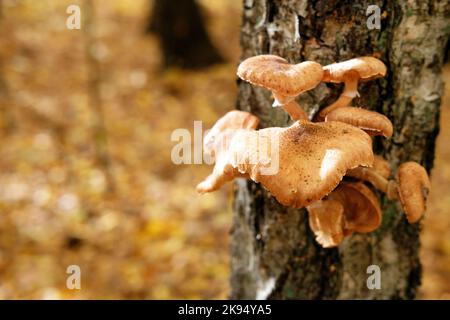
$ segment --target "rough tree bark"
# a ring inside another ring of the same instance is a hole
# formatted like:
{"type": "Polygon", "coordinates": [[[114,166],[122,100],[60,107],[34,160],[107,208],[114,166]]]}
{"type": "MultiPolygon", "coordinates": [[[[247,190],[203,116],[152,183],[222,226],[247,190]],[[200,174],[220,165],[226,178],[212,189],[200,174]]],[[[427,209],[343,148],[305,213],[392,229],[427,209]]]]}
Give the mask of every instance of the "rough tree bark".
{"type": "MultiPolygon", "coordinates": [[[[435,141],[438,132],[439,108],[443,85],[440,75],[449,31],[447,18],[450,14],[448,0],[361,1],[356,5],[354,1],[264,0],[244,0],[243,22],[241,31],[242,59],[255,55],[269,53],[279,55],[293,62],[313,60],[324,65],[363,55],[375,55],[385,62],[389,74],[383,79],[360,84],[359,91],[361,96],[352,104],[381,112],[392,120],[396,131],[391,139],[375,139],[375,152],[383,155],[391,162],[394,172],[399,164],[408,160],[417,161],[430,170],[433,164],[435,141]],[[366,7],[376,4],[382,11],[381,30],[367,28],[366,7]]],[[[375,232],[368,234],[355,234],[347,239],[336,249],[323,249],[316,243],[308,225],[306,211],[284,208],[259,185],[248,181],[237,181],[236,185],[234,221],[231,248],[232,259],[231,298],[316,299],[414,299],[421,280],[421,265],[418,257],[420,224],[409,225],[397,203],[388,201],[379,193],[384,213],[382,226],[375,232]],[[367,267],[374,264],[381,268],[381,290],[368,290],[367,285],[367,267]]],[[[237,107],[260,116],[263,127],[288,125],[288,116],[279,108],[271,108],[271,97],[268,91],[240,81],[237,107]]],[[[315,89],[301,96],[299,101],[312,114],[336,99],[342,87],[322,84],[315,89]]]]}

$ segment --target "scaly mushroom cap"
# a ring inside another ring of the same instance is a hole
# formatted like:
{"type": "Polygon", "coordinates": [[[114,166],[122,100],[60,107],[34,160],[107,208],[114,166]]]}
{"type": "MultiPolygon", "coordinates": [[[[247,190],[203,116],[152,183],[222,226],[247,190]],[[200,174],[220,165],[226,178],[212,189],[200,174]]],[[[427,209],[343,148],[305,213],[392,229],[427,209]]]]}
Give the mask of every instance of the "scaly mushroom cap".
{"type": "Polygon", "coordinates": [[[382,217],[382,212],[377,198],[375,195],[367,186],[360,182],[355,183],[343,182],[330,194],[329,199],[338,201],[344,206],[344,229],[348,232],[354,232],[365,233],[372,232],[380,226],[382,217]]]}
{"type": "Polygon", "coordinates": [[[332,191],[339,183],[348,170],[360,166],[371,166],[373,162],[372,142],[370,137],[363,131],[348,124],[337,122],[331,122],[313,123],[305,121],[299,121],[286,128],[269,128],[256,131],[241,132],[233,137],[230,147],[232,154],[232,164],[241,174],[248,174],[251,179],[262,184],[282,205],[299,208],[321,199],[332,191]],[[268,167],[277,169],[267,174],[268,167]]]}
{"type": "Polygon", "coordinates": [[[372,111],[360,108],[350,107],[343,107],[335,109],[326,115],[325,121],[337,121],[346,123],[357,127],[365,131],[372,136],[381,135],[387,137],[391,137],[393,132],[393,126],[390,120],[385,116],[377,112],[372,111]]]}
{"type": "Polygon", "coordinates": [[[427,172],[422,166],[415,162],[405,162],[399,166],[399,168],[397,172],[398,194],[409,223],[416,223],[422,216],[426,209],[426,204],[431,185],[427,172]]]}
{"type": "Polygon", "coordinates": [[[323,67],[324,72],[322,81],[327,82],[340,83],[345,81],[348,73],[356,71],[358,73],[361,80],[370,80],[381,77],[385,76],[386,72],[386,67],[383,62],[376,58],[367,56],[365,57],[360,57],[337,63],[334,63],[323,67]]]}
{"type": "Polygon", "coordinates": [[[215,145],[219,138],[218,137],[228,131],[239,129],[245,129],[252,130],[256,129],[259,123],[259,118],[255,116],[248,112],[242,111],[234,110],[227,113],[221,118],[217,121],[205,137],[203,143],[203,149],[206,154],[213,156],[214,154],[215,145]]]}
{"type": "Polygon", "coordinates": [[[344,237],[343,227],[344,229],[344,209],[341,203],[336,200],[326,199],[328,200],[319,200],[306,207],[309,215],[309,224],[316,237],[316,241],[325,248],[338,246],[342,241],[344,237]]]}
{"type": "Polygon", "coordinates": [[[270,90],[278,96],[291,97],[293,98],[303,92],[314,88],[321,82],[323,75],[322,66],[315,62],[307,61],[297,64],[291,64],[281,57],[273,55],[258,55],[245,60],[238,66],[237,74],[240,78],[253,84],[270,90]]]}

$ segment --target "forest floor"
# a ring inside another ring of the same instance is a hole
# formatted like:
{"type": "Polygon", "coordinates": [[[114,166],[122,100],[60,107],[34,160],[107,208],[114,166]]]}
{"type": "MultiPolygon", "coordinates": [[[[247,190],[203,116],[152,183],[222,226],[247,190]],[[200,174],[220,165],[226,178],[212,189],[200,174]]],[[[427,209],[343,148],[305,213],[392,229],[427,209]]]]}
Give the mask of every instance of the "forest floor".
{"type": "MultiPolygon", "coordinates": [[[[228,185],[219,192],[203,196],[196,195],[195,185],[212,170],[206,165],[173,165],[169,154],[176,142],[170,140],[174,129],[184,128],[193,133],[194,120],[203,120],[203,129],[209,128],[218,117],[234,107],[236,97],[235,70],[239,55],[240,2],[223,0],[202,1],[211,35],[217,47],[231,63],[195,72],[175,70],[161,72],[158,45],[153,37],[144,33],[148,15],[148,0],[96,0],[95,33],[89,34],[84,30],[69,30],[65,27],[67,6],[82,2],[73,0],[43,1],[3,1],[4,16],[0,22],[0,78],[7,85],[0,88],[7,99],[0,105],[2,109],[0,164],[0,299],[22,298],[105,299],[209,299],[226,298],[228,293],[229,259],[228,247],[231,224],[232,184],[228,185]],[[82,272],[81,290],[66,289],[67,269],[68,265],[79,265],[82,272]],[[98,134],[100,109],[103,114],[106,133],[98,134]],[[88,58],[99,68],[92,75],[88,58]],[[102,159],[105,149],[109,166],[102,159]],[[88,38],[94,43],[88,50],[88,38]]],[[[446,214],[450,206],[450,129],[446,125],[450,119],[450,85],[446,89],[433,183],[432,202],[423,226],[423,243],[424,279],[420,298],[450,298],[450,215],[446,214]]],[[[445,69],[446,81],[450,84],[450,66],[445,69]]]]}
{"type": "MultiPolygon", "coordinates": [[[[199,197],[194,186],[211,171],[207,165],[174,165],[171,160],[171,149],[177,142],[171,141],[171,133],[177,128],[185,128],[192,132],[194,120],[203,120],[205,130],[221,115],[235,106],[235,65],[222,65],[200,72],[173,70],[162,72],[159,68],[160,54],[156,40],[144,32],[148,17],[148,1],[96,0],[95,33],[90,35],[84,30],[66,30],[67,6],[81,1],[3,1],[4,17],[1,23],[0,48],[1,74],[7,85],[7,101],[1,131],[0,170],[0,299],[17,298],[100,298],[111,299],[226,298],[228,290],[228,233],[231,222],[231,196],[226,191],[199,197]],[[80,265],[82,290],[66,290],[67,266],[80,265]],[[90,53],[100,70],[96,74],[97,88],[93,89],[87,57],[90,53]],[[106,137],[96,136],[98,106],[103,109],[106,137]],[[110,164],[109,168],[104,166],[98,156],[106,147],[110,164]],[[94,45],[87,51],[88,38],[94,39],[94,45]],[[112,176],[115,190],[111,191],[108,175],[112,176]],[[90,98],[100,96],[101,106],[90,98]]],[[[211,31],[221,51],[228,59],[237,61],[239,20],[230,28],[225,24],[239,16],[238,5],[230,6],[227,1],[207,1],[211,31]],[[214,19],[213,12],[222,12],[222,19],[214,19]]]]}

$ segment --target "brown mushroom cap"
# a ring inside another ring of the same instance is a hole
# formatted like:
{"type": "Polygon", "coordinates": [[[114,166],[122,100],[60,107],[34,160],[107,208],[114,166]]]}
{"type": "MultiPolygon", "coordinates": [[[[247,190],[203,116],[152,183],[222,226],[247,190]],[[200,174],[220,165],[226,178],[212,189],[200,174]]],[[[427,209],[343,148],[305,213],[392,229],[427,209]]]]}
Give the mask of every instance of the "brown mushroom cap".
{"type": "Polygon", "coordinates": [[[239,176],[248,177],[257,182],[261,183],[283,205],[299,208],[321,199],[336,187],[348,170],[360,166],[371,166],[373,162],[372,140],[365,132],[348,124],[337,122],[331,122],[313,123],[305,121],[299,121],[286,128],[268,128],[257,131],[245,129],[226,131],[220,134],[214,146],[216,161],[212,174],[196,187],[200,193],[210,192],[218,189],[222,184],[239,176]]]}
{"type": "Polygon", "coordinates": [[[368,56],[364,57],[360,57],[337,63],[334,63],[323,67],[324,72],[322,81],[326,82],[330,82],[337,83],[345,82],[348,73],[355,71],[359,74],[359,78],[366,81],[385,76],[386,72],[386,67],[383,62],[376,58],[368,56]]]}
{"type": "Polygon", "coordinates": [[[344,230],[352,232],[366,233],[371,232],[378,228],[381,224],[382,214],[378,199],[375,195],[364,183],[360,182],[355,183],[343,182],[330,194],[329,199],[338,201],[344,206],[344,230]]]}
{"type": "MultiPolygon", "coordinates": [[[[362,130],[344,123],[336,122],[327,122],[315,123],[300,121],[287,128],[270,128],[249,132],[243,132],[234,136],[230,148],[234,154],[241,157],[240,161],[232,160],[232,165],[237,168],[240,173],[248,173],[251,179],[261,183],[282,205],[300,208],[321,199],[335,188],[349,169],[359,166],[371,166],[373,162],[372,142],[370,137],[362,130]],[[274,157],[270,152],[274,152],[275,145],[267,146],[267,141],[278,141],[278,171],[273,174],[263,174],[263,170],[273,165],[274,157]],[[256,159],[260,159],[253,164],[247,159],[256,159]]],[[[231,157],[236,160],[236,155],[231,157]]]]}
{"type": "Polygon", "coordinates": [[[241,131],[255,130],[259,123],[259,119],[250,113],[242,111],[234,110],[227,113],[215,123],[212,128],[204,138],[203,144],[204,152],[210,156],[214,156],[215,162],[213,171],[210,175],[197,185],[197,191],[201,194],[214,191],[218,189],[225,183],[232,180],[236,177],[243,177],[248,178],[248,175],[240,174],[237,169],[232,167],[229,160],[229,146],[234,136],[241,131]]]}
{"type": "Polygon", "coordinates": [[[203,149],[206,154],[213,156],[214,154],[215,144],[218,140],[218,136],[219,136],[228,130],[245,129],[251,130],[256,129],[259,123],[259,118],[255,116],[248,112],[236,110],[227,112],[223,117],[218,120],[204,138],[203,145],[203,149]]]}
{"type": "Polygon", "coordinates": [[[326,115],[325,121],[337,121],[346,123],[357,127],[365,131],[373,136],[378,135],[382,135],[386,137],[391,137],[393,132],[393,126],[390,120],[385,116],[377,112],[372,111],[360,108],[350,107],[342,107],[336,109],[332,111],[326,115]]]}
{"type": "Polygon", "coordinates": [[[415,223],[421,218],[426,209],[426,204],[431,185],[427,172],[422,166],[415,162],[406,162],[400,165],[396,175],[398,184],[398,194],[409,223],[415,223]]]}
{"type": "Polygon", "coordinates": [[[321,65],[315,62],[309,61],[302,62],[298,64],[291,64],[286,60],[278,56],[272,55],[258,55],[245,60],[238,66],[237,74],[240,78],[251,83],[268,89],[278,96],[292,97],[293,98],[303,92],[314,88],[321,82],[323,75],[323,70],[321,65]]]}
{"type": "Polygon", "coordinates": [[[336,200],[327,199],[325,200],[319,200],[306,207],[309,215],[309,224],[316,237],[316,241],[325,248],[338,246],[342,241],[344,237],[344,209],[341,203],[336,200]]]}

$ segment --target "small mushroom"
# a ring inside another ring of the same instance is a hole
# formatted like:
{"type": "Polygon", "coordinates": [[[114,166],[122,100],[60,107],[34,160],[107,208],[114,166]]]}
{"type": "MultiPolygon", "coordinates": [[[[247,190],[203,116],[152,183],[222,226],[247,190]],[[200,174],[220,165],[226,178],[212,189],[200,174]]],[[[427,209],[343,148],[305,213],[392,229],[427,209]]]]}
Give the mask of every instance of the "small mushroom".
{"type": "Polygon", "coordinates": [[[353,183],[343,182],[325,199],[317,201],[308,206],[309,220],[310,226],[316,237],[316,239],[324,248],[337,246],[342,242],[343,238],[355,232],[362,233],[367,233],[375,230],[381,225],[382,214],[378,199],[370,189],[361,182],[353,183]]]}
{"type": "Polygon", "coordinates": [[[203,149],[206,154],[210,156],[214,156],[215,144],[216,142],[223,133],[230,130],[241,129],[245,129],[252,130],[256,129],[259,123],[259,118],[255,116],[248,112],[236,110],[232,110],[227,113],[214,124],[214,125],[204,138],[203,149]]]}
{"type": "Polygon", "coordinates": [[[315,233],[316,241],[323,246],[321,247],[328,248],[338,246],[342,241],[344,237],[344,207],[339,201],[330,199],[319,200],[306,207],[309,215],[309,223],[311,230],[315,233]]]}
{"type": "Polygon", "coordinates": [[[353,232],[364,233],[372,232],[380,226],[382,215],[378,199],[375,195],[367,186],[360,182],[355,183],[343,182],[330,194],[329,198],[337,200],[343,204],[345,217],[344,229],[346,234],[353,232]]]}
{"type": "Polygon", "coordinates": [[[308,61],[302,62],[298,64],[290,64],[287,60],[275,55],[259,55],[244,60],[238,67],[237,74],[240,78],[252,84],[271,90],[275,99],[273,107],[282,106],[293,120],[308,120],[307,114],[298,104],[294,99],[301,93],[312,89],[318,85],[322,80],[323,72],[322,66],[316,62],[308,61]]]}
{"type": "Polygon", "coordinates": [[[327,114],[324,121],[337,121],[346,123],[357,127],[367,132],[369,135],[374,136],[381,135],[385,137],[391,137],[393,133],[393,126],[390,120],[385,116],[377,112],[372,111],[360,108],[350,107],[344,107],[335,109],[327,114]]]}
{"type": "Polygon", "coordinates": [[[399,199],[405,212],[408,222],[413,223],[417,222],[423,215],[426,210],[426,203],[431,186],[427,172],[421,165],[415,162],[406,162],[399,166],[396,176],[396,181],[392,180],[388,180],[389,175],[380,173],[385,169],[364,168],[360,167],[348,171],[347,176],[353,177],[370,183],[376,188],[386,194],[388,199],[393,200],[399,199]]]}
{"type": "Polygon", "coordinates": [[[428,175],[424,167],[415,162],[407,162],[400,165],[396,175],[398,186],[398,195],[406,216],[409,223],[415,223],[421,218],[426,210],[426,204],[429,192],[430,192],[431,186],[428,175]]]}
{"type": "Polygon", "coordinates": [[[373,57],[360,57],[345,61],[328,65],[323,67],[324,73],[322,82],[340,83],[344,82],[344,89],[337,101],[319,112],[315,120],[318,121],[324,121],[328,113],[338,108],[347,107],[354,97],[358,96],[357,88],[358,80],[367,81],[385,76],[387,69],[383,62],[373,57]]]}
{"type": "Polygon", "coordinates": [[[321,199],[335,188],[349,169],[361,166],[371,166],[373,162],[372,142],[370,137],[360,129],[344,123],[337,122],[315,123],[304,121],[299,121],[286,128],[267,128],[256,131],[248,130],[238,130],[233,136],[229,143],[228,149],[217,158],[213,173],[213,177],[205,179],[208,183],[201,183],[197,188],[200,193],[213,191],[238,174],[242,176],[247,176],[254,181],[262,184],[282,205],[298,208],[303,207],[313,202],[321,199]]]}

